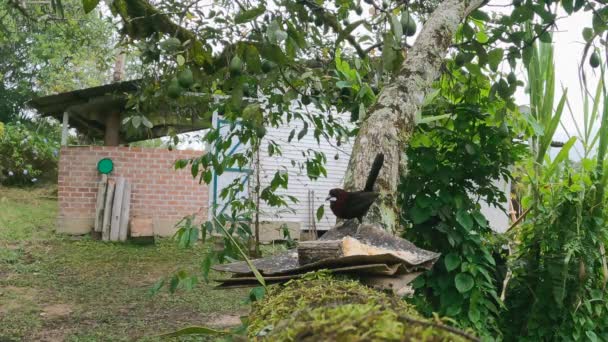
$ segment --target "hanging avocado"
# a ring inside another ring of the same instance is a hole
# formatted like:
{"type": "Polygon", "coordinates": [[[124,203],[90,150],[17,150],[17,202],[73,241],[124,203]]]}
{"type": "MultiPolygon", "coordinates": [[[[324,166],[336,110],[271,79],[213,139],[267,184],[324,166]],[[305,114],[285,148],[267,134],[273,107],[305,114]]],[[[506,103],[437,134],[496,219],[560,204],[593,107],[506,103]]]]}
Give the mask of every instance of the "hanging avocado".
{"type": "Polygon", "coordinates": [[[465,54],[461,53],[459,53],[455,58],[454,60],[455,64],[459,67],[461,67],[466,63],[468,58],[467,57],[465,54]]]}
{"type": "Polygon", "coordinates": [[[592,68],[597,68],[600,64],[600,58],[598,53],[597,52],[593,52],[590,57],[589,62],[589,63],[592,68]]]}
{"type": "Polygon", "coordinates": [[[175,98],[173,99],[179,98],[182,92],[182,89],[179,84],[178,80],[175,78],[173,78],[170,83],[167,90],[167,95],[171,98],[175,98]]]}
{"type": "Polygon", "coordinates": [[[413,18],[409,13],[408,11],[403,11],[405,12],[402,12],[401,20],[402,30],[404,35],[408,36],[412,36],[416,33],[417,27],[416,23],[413,18]]]}
{"type": "Polygon", "coordinates": [[[513,84],[517,82],[517,78],[514,72],[510,72],[507,77],[507,80],[509,84],[513,84]]]}
{"type": "Polygon", "coordinates": [[[262,138],[266,135],[267,130],[266,129],[263,125],[260,125],[256,127],[256,133],[257,137],[261,139],[262,138]]]}
{"type": "Polygon", "coordinates": [[[268,60],[264,60],[262,63],[261,67],[263,72],[266,73],[267,73],[271,72],[274,68],[274,63],[268,60]]]}
{"type": "Polygon", "coordinates": [[[307,105],[309,105],[311,103],[311,99],[310,96],[306,95],[303,95],[301,98],[301,100],[302,104],[307,105]]]}
{"type": "Polygon", "coordinates": [[[186,89],[190,88],[193,84],[194,83],[193,74],[191,70],[187,68],[183,70],[178,74],[178,82],[180,86],[186,89]]]}
{"type": "Polygon", "coordinates": [[[229,65],[229,70],[231,74],[231,75],[236,76],[240,75],[240,74],[242,70],[242,63],[241,59],[237,56],[234,56],[231,61],[229,65]]]}

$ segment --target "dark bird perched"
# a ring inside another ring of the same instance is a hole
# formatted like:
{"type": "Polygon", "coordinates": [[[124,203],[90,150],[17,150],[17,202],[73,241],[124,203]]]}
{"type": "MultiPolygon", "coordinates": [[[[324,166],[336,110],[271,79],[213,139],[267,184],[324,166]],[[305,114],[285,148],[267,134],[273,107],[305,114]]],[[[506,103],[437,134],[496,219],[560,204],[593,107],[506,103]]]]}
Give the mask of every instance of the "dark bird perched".
{"type": "Polygon", "coordinates": [[[384,160],[384,155],[380,152],[375,158],[368,176],[365,187],[362,191],[348,192],[339,188],[334,188],[329,191],[329,196],[325,199],[330,201],[330,207],[335,216],[341,219],[349,219],[358,218],[361,223],[363,216],[365,216],[370,207],[379,195],[379,194],[372,190],[383,164],[384,160]]]}

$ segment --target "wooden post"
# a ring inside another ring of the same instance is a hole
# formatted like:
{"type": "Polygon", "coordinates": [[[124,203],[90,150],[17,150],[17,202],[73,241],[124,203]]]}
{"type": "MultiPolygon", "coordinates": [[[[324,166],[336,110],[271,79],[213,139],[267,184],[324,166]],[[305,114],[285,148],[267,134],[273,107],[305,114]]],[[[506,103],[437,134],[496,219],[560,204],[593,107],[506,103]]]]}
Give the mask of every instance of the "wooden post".
{"type": "Polygon", "coordinates": [[[114,202],[112,208],[111,222],[110,233],[110,241],[118,241],[119,237],[120,222],[122,205],[124,193],[125,178],[119,176],[116,182],[116,187],[114,197],[114,202]]]}
{"type": "Polygon", "coordinates": [[[118,146],[120,142],[120,112],[117,111],[109,113],[106,119],[105,131],[104,136],[104,146],[118,146]]]}
{"type": "Polygon", "coordinates": [[[123,242],[127,240],[128,233],[129,219],[130,208],[131,192],[131,184],[127,181],[125,181],[124,190],[122,200],[119,229],[119,241],[123,241],[123,242]]]}
{"type": "Polygon", "coordinates": [[[69,114],[67,111],[63,113],[62,131],[61,142],[61,146],[65,146],[67,145],[68,133],[68,128],[69,114]]]}
{"type": "Polygon", "coordinates": [[[104,211],[104,205],[106,200],[106,196],[107,188],[108,178],[107,174],[102,174],[101,179],[99,183],[97,195],[95,219],[95,223],[94,230],[96,232],[101,232],[102,230],[104,211]]]}
{"type": "Polygon", "coordinates": [[[105,200],[103,217],[102,234],[102,241],[109,241],[110,239],[111,216],[112,212],[113,203],[115,188],[115,180],[109,180],[108,183],[106,196],[105,200]]]}

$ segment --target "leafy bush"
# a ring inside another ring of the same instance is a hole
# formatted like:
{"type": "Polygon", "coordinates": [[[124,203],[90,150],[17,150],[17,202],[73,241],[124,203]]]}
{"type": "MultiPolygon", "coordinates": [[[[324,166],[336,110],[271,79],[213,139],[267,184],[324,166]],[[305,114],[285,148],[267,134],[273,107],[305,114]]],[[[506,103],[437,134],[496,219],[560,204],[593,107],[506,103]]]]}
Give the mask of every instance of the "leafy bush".
{"type": "Polygon", "coordinates": [[[493,94],[490,80],[483,76],[469,80],[461,70],[452,70],[452,74],[446,74],[438,84],[439,90],[423,109],[423,120],[433,115],[436,119],[430,123],[419,124],[407,150],[409,174],[402,180],[400,188],[400,199],[403,210],[403,225],[408,227],[404,236],[419,247],[443,253],[434,268],[414,281],[416,292],[413,301],[421,312],[431,316],[434,312],[454,318],[461,327],[475,329],[481,336],[499,336],[498,320],[501,304],[498,297],[499,281],[496,276],[496,261],[494,256],[499,246],[487,220],[480,210],[479,199],[497,207],[506,202],[505,194],[495,185],[497,180],[510,178],[510,167],[524,154],[525,146],[514,141],[514,131],[504,117],[517,117],[507,99],[503,100],[493,94]]]}
{"type": "MultiPolygon", "coordinates": [[[[523,198],[524,206],[532,208],[525,223],[515,232],[514,240],[518,242],[516,252],[511,261],[513,277],[509,285],[505,303],[508,309],[503,317],[506,337],[519,340],[534,341],[606,340],[608,336],[608,297],[604,291],[606,280],[603,250],[603,243],[608,240],[608,231],[605,227],[606,212],[595,210],[599,205],[597,201],[597,176],[594,160],[584,159],[579,168],[568,165],[561,166],[559,171],[541,184],[527,184],[534,190],[523,198]]],[[[559,164],[561,160],[557,159],[547,169],[559,164]]],[[[568,155],[565,147],[561,154],[568,155]]]]}
{"type": "Polygon", "coordinates": [[[57,176],[58,154],[60,143],[60,131],[58,125],[44,121],[28,123],[17,122],[6,124],[0,137],[0,183],[7,185],[24,185],[33,184],[40,181],[55,181],[57,176]]]}

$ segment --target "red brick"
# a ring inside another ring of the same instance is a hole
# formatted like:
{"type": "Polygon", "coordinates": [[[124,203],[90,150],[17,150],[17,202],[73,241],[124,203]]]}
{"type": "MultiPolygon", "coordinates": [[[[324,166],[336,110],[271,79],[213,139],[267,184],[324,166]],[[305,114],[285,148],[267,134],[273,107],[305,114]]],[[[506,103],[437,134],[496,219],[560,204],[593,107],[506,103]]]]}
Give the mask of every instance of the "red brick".
{"type": "Polygon", "coordinates": [[[113,159],[116,168],[110,177],[124,176],[131,181],[133,193],[132,198],[132,213],[141,217],[156,217],[160,219],[172,219],[179,220],[184,216],[200,210],[201,205],[205,208],[204,212],[205,218],[208,198],[208,190],[206,185],[198,185],[197,181],[192,179],[189,169],[175,171],[173,165],[176,159],[201,157],[202,151],[169,151],[165,149],[156,149],[100,146],[89,146],[87,147],[63,147],[61,151],[58,184],[60,215],[68,213],[82,217],[93,216],[98,183],[100,177],[96,169],[96,165],[99,159],[107,157],[113,159]]]}

